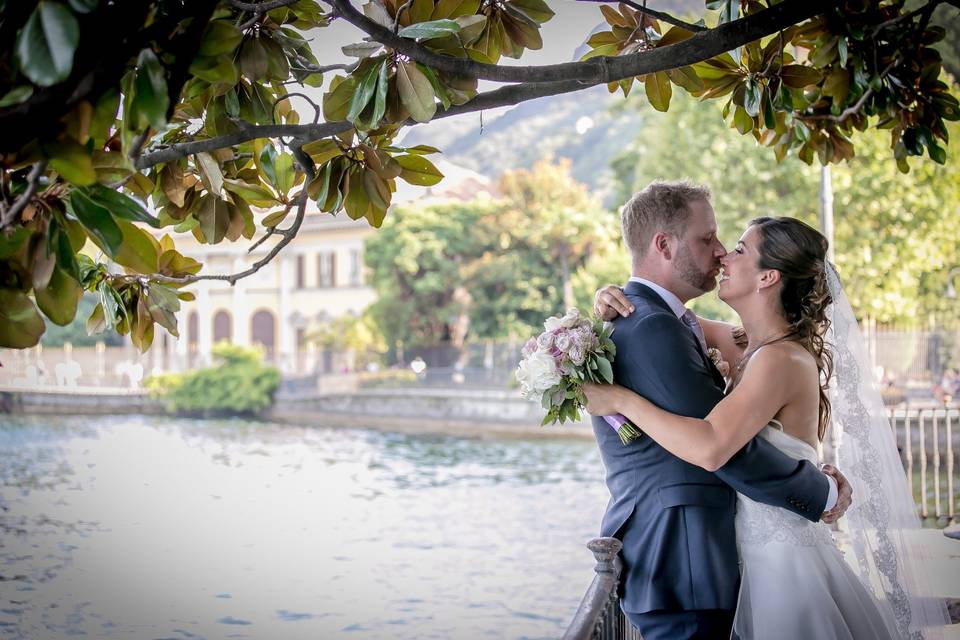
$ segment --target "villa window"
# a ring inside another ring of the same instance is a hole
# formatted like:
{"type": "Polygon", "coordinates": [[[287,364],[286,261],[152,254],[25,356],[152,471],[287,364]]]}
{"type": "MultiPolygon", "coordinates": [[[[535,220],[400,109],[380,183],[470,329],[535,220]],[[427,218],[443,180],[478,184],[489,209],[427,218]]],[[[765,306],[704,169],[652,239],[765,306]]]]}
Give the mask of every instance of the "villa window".
{"type": "Polygon", "coordinates": [[[318,255],[318,286],[327,288],[336,286],[336,254],[333,250],[328,252],[320,252],[318,255]]]}
{"type": "Polygon", "coordinates": [[[350,264],[349,281],[352,286],[360,286],[362,283],[362,268],[361,249],[350,249],[350,264]]]}

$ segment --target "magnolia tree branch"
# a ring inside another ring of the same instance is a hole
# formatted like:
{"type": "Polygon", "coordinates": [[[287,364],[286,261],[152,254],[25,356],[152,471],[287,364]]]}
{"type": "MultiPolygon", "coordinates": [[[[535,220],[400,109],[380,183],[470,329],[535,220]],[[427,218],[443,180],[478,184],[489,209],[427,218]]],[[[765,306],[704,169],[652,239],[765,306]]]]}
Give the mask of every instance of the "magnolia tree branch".
{"type": "MultiPolygon", "coordinates": [[[[408,50],[412,47],[426,56],[424,62],[445,70],[462,65],[482,68],[484,77],[491,75],[490,69],[497,69],[515,80],[517,70],[532,77],[544,76],[558,80],[519,84],[479,94],[467,103],[439,112],[434,119],[516,104],[541,97],[562,94],[621,79],[685,66],[705,60],[801,21],[816,14],[818,8],[830,3],[821,0],[815,0],[809,3],[793,1],[784,2],[753,16],[732,22],[669,46],[621,57],[599,57],[583,62],[535,67],[502,67],[477,63],[429,52],[410,40],[399,37],[363,17],[359,17],[382,31],[391,46],[398,44],[408,50]]],[[[305,142],[331,136],[351,128],[349,122],[328,122],[318,124],[296,125],[243,125],[233,133],[208,139],[174,144],[145,154],[135,164],[140,171],[196,153],[233,146],[258,138],[294,137],[305,142]]],[[[346,0],[332,0],[340,4],[346,0]]]]}
{"type": "MultiPolygon", "coordinates": [[[[873,88],[868,88],[856,102],[838,115],[828,114],[822,114],[798,116],[799,120],[810,121],[831,121],[841,123],[849,117],[858,114],[874,92],[873,88]]],[[[883,80],[894,69],[903,62],[903,57],[899,56],[890,63],[881,73],[879,77],[883,80]]]]}
{"type": "Polygon", "coordinates": [[[47,164],[47,160],[42,160],[34,165],[27,178],[27,189],[17,199],[9,209],[3,211],[0,221],[0,230],[4,229],[18,220],[17,218],[37,192],[40,178],[46,169],[47,164]]]}
{"type": "Polygon", "coordinates": [[[263,13],[278,8],[293,4],[298,0],[265,0],[261,2],[244,2],[240,0],[227,0],[227,4],[237,9],[258,13],[263,13]]]}
{"type": "Polygon", "coordinates": [[[541,66],[505,66],[481,63],[469,59],[457,58],[433,52],[413,40],[396,35],[390,30],[369,19],[354,8],[348,0],[330,0],[339,15],[345,20],[368,34],[372,39],[432,68],[459,76],[503,82],[555,82],[578,80],[594,84],[685,66],[711,58],[818,15],[836,3],[825,0],[787,0],[755,14],[696,34],[679,43],[630,55],[611,57],[598,57],[583,61],[541,66]]]}
{"type": "MultiPolygon", "coordinates": [[[[904,13],[877,25],[871,30],[871,34],[875,35],[884,29],[905,20],[911,20],[915,17],[920,14],[932,15],[933,10],[939,5],[948,0],[930,0],[928,3],[910,12],[904,13]]],[[[929,16],[925,19],[929,20],[929,16]]]]}
{"type": "Polygon", "coordinates": [[[606,3],[621,2],[637,11],[672,25],[677,26],[692,32],[706,31],[708,28],[704,26],[686,22],[675,17],[667,13],[652,9],[631,0],[577,0],[581,2],[589,2],[606,3]]]}
{"type": "MultiPolygon", "coordinates": [[[[302,144],[334,135],[354,127],[349,121],[296,125],[291,124],[263,125],[244,124],[235,132],[212,138],[175,144],[146,153],[137,160],[137,170],[144,171],[157,165],[202,152],[209,152],[238,145],[259,138],[271,138],[292,137],[302,144]]],[[[582,90],[601,83],[588,83],[575,81],[544,83],[532,83],[521,85],[514,85],[482,93],[463,105],[455,105],[446,110],[439,111],[433,120],[499,107],[516,105],[530,100],[582,90]]],[[[413,126],[420,123],[410,120],[404,125],[413,126]]]]}
{"type": "MultiPolygon", "coordinates": [[[[274,259],[276,255],[296,237],[305,217],[308,196],[305,184],[299,197],[295,219],[289,228],[281,230],[277,229],[266,235],[280,235],[281,239],[270,250],[264,257],[257,261],[246,270],[231,274],[191,275],[179,277],[166,276],[160,274],[123,276],[119,277],[125,279],[130,278],[138,280],[144,279],[158,283],[183,285],[205,280],[225,281],[233,285],[239,280],[254,274],[274,259]]],[[[254,247],[263,242],[262,238],[254,247]]]]}
{"type": "Polygon", "coordinates": [[[236,121],[242,124],[237,131],[217,137],[175,144],[143,154],[136,163],[137,170],[143,171],[159,164],[169,162],[190,155],[235,146],[248,141],[260,138],[269,138],[292,137],[307,141],[325,138],[350,129],[353,125],[345,121],[330,123],[296,125],[288,124],[254,125],[236,121]]]}

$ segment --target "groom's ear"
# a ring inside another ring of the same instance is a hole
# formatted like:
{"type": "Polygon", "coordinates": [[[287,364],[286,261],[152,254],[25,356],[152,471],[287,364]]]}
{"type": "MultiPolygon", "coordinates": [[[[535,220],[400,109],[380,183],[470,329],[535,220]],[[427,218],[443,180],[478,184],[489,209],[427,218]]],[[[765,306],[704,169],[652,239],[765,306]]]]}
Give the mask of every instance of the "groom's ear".
{"type": "Polygon", "coordinates": [[[654,251],[666,259],[671,259],[673,251],[670,242],[670,235],[658,230],[652,237],[650,247],[652,251],[654,251]]]}

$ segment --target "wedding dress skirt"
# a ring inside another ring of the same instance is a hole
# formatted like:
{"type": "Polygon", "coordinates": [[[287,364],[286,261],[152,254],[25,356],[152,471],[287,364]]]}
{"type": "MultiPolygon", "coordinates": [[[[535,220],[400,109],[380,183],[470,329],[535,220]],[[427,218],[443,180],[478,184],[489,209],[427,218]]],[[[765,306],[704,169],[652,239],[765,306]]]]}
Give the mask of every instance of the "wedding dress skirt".
{"type": "MultiPolygon", "coordinates": [[[[741,585],[733,629],[741,640],[879,640],[899,638],[893,616],[883,614],[874,597],[849,567],[833,538],[829,525],[812,522],[784,509],[761,504],[738,494],[736,521],[737,543],[741,566],[741,585]]],[[[759,433],[787,455],[817,463],[817,453],[811,445],[784,432],[777,421],[773,421],[759,433]]]]}

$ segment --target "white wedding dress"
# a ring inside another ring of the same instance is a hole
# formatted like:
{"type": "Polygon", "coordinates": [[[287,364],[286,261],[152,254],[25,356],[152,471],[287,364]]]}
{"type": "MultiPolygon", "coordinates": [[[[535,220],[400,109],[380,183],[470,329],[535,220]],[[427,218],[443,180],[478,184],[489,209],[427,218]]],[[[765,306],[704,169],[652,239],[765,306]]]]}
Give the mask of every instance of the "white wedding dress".
{"type": "MultiPolygon", "coordinates": [[[[741,585],[733,629],[741,640],[842,640],[879,640],[899,638],[895,621],[878,603],[847,563],[836,544],[829,526],[821,522],[815,523],[784,509],[762,504],[738,493],[736,520],[737,543],[741,566],[741,585]]],[[[810,444],[784,432],[779,422],[773,419],[759,434],[789,456],[818,463],[817,452],[810,444]]]]}

